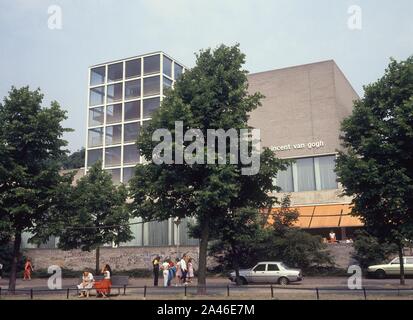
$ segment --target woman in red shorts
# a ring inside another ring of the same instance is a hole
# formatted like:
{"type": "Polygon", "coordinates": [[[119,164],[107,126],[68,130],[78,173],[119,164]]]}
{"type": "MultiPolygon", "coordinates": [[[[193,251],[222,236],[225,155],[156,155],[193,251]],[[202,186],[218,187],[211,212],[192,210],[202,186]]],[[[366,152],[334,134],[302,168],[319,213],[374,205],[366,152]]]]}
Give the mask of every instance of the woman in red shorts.
{"type": "Polygon", "coordinates": [[[95,281],[94,287],[95,287],[97,294],[98,297],[105,297],[105,298],[109,296],[112,283],[111,280],[111,269],[109,265],[108,264],[103,268],[102,272],[103,276],[103,280],[97,281],[95,281]]]}

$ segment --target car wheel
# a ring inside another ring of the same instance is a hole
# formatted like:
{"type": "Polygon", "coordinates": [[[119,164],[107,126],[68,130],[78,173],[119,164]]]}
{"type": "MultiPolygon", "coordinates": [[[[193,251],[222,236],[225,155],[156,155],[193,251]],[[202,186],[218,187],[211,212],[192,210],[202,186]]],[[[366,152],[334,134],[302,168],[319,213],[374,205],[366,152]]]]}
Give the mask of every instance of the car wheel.
{"type": "Polygon", "coordinates": [[[289,284],[289,282],[288,278],[284,277],[281,277],[278,281],[280,285],[283,285],[284,286],[289,284]]]}
{"type": "Polygon", "coordinates": [[[384,270],[380,269],[378,270],[376,270],[375,273],[376,278],[380,279],[384,279],[386,276],[386,274],[384,270]]]}
{"type": "Polygon", "coordinates": [[[238,284],[243,285],[247,285],[248,284],[248,280],[247,282],[246,278],[242,277],[240,277],[239,280],[240,283],[238,284]]]}

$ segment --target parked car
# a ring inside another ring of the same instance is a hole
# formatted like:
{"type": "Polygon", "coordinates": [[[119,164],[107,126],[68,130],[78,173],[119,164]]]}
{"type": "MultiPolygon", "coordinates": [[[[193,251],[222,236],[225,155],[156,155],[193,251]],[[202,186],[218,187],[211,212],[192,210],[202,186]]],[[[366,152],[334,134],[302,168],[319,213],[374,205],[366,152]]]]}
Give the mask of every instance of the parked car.
{"type": "MultiPolygon", "coordinates": [[[[385,264],[369,266],[367,270],[369,276],[373,276],[377,278],[383,279],[389,276],[400,276],[400,261],[398,257],[390,261],[389,263],[385,264]]],[[[413,256],[404,256],[404,265],[405,275],[413,275],[413,256]]]]}
{"type": "MultiPolygon", "coordinates": [[[[254,283],[277,283],[282,285],[286,285],[291,282],[295,282],[300,281],[303,279],[301,270],[288,268],[286,265],[281,262],[273,262],[260,262],[255,266],[253,268],[249,269],[240,270],[239,274],[241,283],[243,284],[254,283]]],[[[235,271],[230,273],[229,278],[232,282],[236,282],[235,271]]]]}

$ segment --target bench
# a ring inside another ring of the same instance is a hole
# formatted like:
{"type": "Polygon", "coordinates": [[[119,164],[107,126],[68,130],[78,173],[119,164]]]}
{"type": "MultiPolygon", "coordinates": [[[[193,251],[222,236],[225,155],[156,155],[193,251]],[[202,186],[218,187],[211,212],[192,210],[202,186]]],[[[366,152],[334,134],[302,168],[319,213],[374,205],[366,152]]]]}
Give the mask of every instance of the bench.
{"type": "MultiPolygon", "coordinates": [[[[111,276],[111,281],[112,283],[111,290],[115,288],[116,289],[118,289],[118,295],[120,295],[120,291],[121,289],[126,287],[129,283],[129,276],[124,276],[115,275],[111,276]]],[[[94,276],[94,281],[99,281],[103,280],[104,277],[102,276],[94,276]]],[[[89,296],[89,294],[90,290],[96,290],[95,288],[91,288],[91,289],[88,289],[84,290],[78,289],[78,291],[87,291],[87,296],[89,296]]],[[[83,281],[81,277],[80,279],[80,283],[83,281]]]]}

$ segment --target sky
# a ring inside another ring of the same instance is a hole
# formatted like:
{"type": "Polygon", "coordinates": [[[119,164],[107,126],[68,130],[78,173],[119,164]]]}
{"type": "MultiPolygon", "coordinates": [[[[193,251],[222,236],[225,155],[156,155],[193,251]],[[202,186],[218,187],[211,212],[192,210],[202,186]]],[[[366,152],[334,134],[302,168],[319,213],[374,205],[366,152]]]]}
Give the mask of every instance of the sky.
{"type": "Polygon", "coordinates": [[[413,54],[413,1],[409,0],[311,0],[93,0],[0,0],[0,99],[7,95],[12,85],[19,87],[27,85],[32,89],[40,87],[45,96],[44,106],[55,100],[69,113],[64,125],[75,130],[65,135],[70,150],[74,151],[85,145],[88,67],[94,64],[162,50],[190,68],[195,62],[195,53],[204,48],[240,43],[241,50],[246,54],[245,69],[252,73],[325,60],[334,59],[359,94],[363,96],[363,86],[376,80],[382,75],[391,57],[401,60],[413,54]],[[61,20],[56,20],[55,5],[61,13],[61,20]]]}

